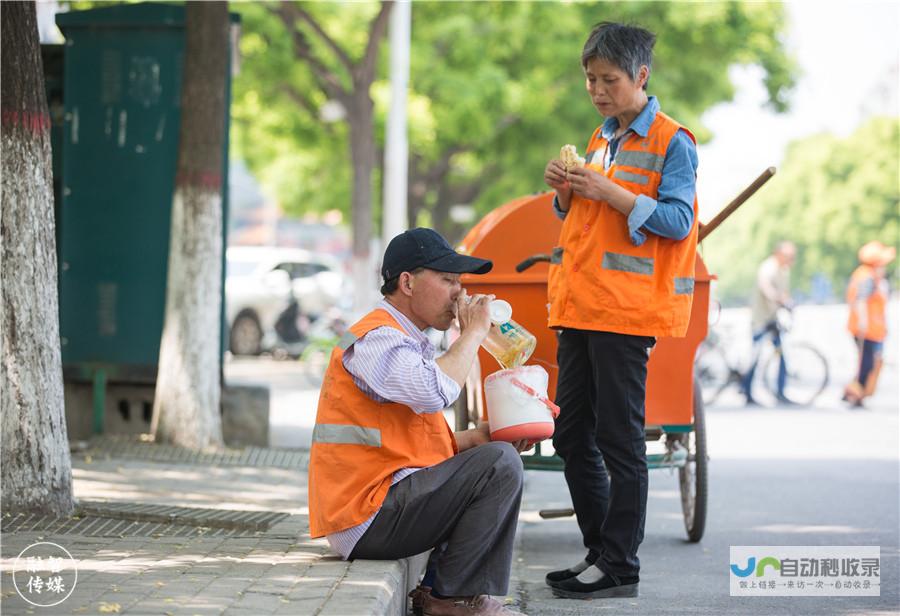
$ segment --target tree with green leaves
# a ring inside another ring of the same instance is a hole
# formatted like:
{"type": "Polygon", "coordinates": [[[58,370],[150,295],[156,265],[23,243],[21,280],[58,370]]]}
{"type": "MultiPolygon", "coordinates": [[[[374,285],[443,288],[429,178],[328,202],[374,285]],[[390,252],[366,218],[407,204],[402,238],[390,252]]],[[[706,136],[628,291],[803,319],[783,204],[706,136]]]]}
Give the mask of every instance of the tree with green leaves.
{"type": "MultiPolygon", "coordinates": [[[[581,144],[600,121],[585,92],[580,63],[581,47],[592,25],[602,20],[636,22],[658,33],[650,90],[672,116],[689,126],[702,141],[710,137],[699,118],[713,104],[730,100],[734,93],[727,69],[736,63],[761,65],[771,106],[784,110],[795,67],[780,43],[786,19],[781,4],[638,2],[610,3],[500,2],[413,3],[410,90],[408,102],[410,149],[409,190],[409,224],[430,224],[455,239],[463,232],[447,218],[453,204],[473,205],[480,215],[518,195],[544,190],[541,171],[563,143],[581,144]]],[[[243,13],[242,71],[235,84],[235,147],[290,213],[338,208],[356,217],[356,192],[360,190],[345,148],[353,149],[354,129],[347,122],[322,122],[322,109],[335,98],[335,84],[325,85],[320,74],[333,76],[345,90],[355,83],[337,48],[348,58],[364,58],[375,49],[372,36],[382,33],[371,26],[385,7],[373,4],[302,3],[303,16],[287,21],[280,14],[298,11],[292,3],[276,8],[250,3],[236,6],[243,13]],[[291,40],[301,30],[307,51],[321,66],[303,61],[291,40]]],[[[377,162],[389,100],[388,74],[383,52],[375,63],[368,91],[373,105],[372,126],[377,162]]],[[[367,195],[378,194],[379,173],[370,178],[367,195]]]]}
{"type": "Polygon", "coordinates": [[[791,240],[798,246],[798,258],[791,272],[796,296],[810,295],[814,277],[828,280],[837,298],[842,298],[847,279],[857,265],[857,250],[866,242],[877,239],[890,246],[897,246],[900,235],[900,188],[897,181],[897,171],[900,166],[900,124],[896,118],[872,118],[845,139],[825,133],[791,143],[776,177],[704,243],[704,255],[711,270],[718,273],[718,294],[725,303],[743,303],[749,299],[757,266],[779,240],[791,240]]]}
{"type": "MultiPolygon", "coordinates": [[[[269,87],[249,98],[258,104],[273,97],[282,100],[303,118],[277,118],[276,123],[286,120],[305,124],[305,130],[298,130],[296,134],[302,140],[312,132],[319,132],[314,141],[321,143],[334,135],[335,130],[324,121],[322,111],[328,104],[337,118],[346,122],[346,133],[339,139],[333,139],[345,155],[339,163],[342,167],[349,160],[351,185],[350,202],[354,280],[360,285],[372,276],[367,269],[370,264],[370,239],[373,235],[373,173],[378,163],[375,136],[375,105],[370,92],[376,79],[381,47],[393,2],[355,6],[287,1],[250,7],[245,17],[248,38],[243,49],[259,50],[274,63],[267,68],[265,58],[249,67],[255,80],[264,79],[269,87]]],[[[323,209],[334,208],[335,191],[326,183],[315,196],[323,209]]],[[[334,160],[336,152],[331,144],[323,144],[327,160],[334,160]]]]}

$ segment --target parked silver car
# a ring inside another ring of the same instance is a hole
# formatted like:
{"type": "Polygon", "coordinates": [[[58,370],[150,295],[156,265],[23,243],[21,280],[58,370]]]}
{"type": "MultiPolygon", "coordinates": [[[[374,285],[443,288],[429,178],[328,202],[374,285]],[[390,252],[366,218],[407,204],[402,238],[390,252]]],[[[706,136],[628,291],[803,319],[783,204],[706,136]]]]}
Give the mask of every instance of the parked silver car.
{"type": "Polygon", "coordinates": [[[301,313],[312,318],[325,313],[349,296],[346,288],[347,280],[338,261],[328,256],[315,254],[305,250],[268,247],[229,247],[226,254],[226,318],[229,325],[229,348],[234,355],[255,355],[278,347],[279,340],[274,325],[290,303],[292,295],[299,303],[301,313]]]}

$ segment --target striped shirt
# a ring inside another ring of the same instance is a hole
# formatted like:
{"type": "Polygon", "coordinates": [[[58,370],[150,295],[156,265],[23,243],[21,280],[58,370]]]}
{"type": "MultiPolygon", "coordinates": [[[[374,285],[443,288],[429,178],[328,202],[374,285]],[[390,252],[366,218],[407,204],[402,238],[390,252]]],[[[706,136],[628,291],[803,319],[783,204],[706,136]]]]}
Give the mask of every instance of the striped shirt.
{"type": "MultiPolygon", "coordinates": [[[[458,397],[461,389],[457,383],[443,372],[434,360],[435,349],[426,335],[407,317],[388,302],[383,299],[376,307],[387,311],[404,328],[405,334],[392,327],[381,326],[368,333],[343,352],[343,365],[361,391],[377,402],[393,402],[407,405],[416,413],[439,413],[458,397]]],[[[368,529],[378,510],[360,525],[326,536],[330,546],[346,560],[358,541],[368,529]]],[[[405,468],[394,472],[392,485],[420,469],[416,468],[405,468]]]]}

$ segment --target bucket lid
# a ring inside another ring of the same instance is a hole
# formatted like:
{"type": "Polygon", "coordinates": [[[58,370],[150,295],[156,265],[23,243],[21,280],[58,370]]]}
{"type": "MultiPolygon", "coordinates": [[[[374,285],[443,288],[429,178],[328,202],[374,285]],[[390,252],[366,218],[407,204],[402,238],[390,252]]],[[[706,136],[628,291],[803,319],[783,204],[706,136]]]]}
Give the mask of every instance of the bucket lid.
{"type": "Polygon", "coordinates": [[[495,324],[502,324],[507,322],[511,319],[512,313],[512,306],[505,300],[494,299],[490,304],[489,308],[491,321],[495,324]]]}

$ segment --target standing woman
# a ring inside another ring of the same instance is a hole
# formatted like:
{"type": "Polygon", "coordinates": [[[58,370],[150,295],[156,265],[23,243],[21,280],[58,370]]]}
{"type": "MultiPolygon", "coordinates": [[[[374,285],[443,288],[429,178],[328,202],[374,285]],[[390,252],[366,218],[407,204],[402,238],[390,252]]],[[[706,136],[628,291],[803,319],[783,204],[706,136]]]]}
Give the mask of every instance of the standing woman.
{"type": "Polygon", "coordinates": [[[693,134],[662,112],[657,98],[646,94],[655,35],[640,27],[602,22],[591,31],[581,56],[589,98],[605,122],[589,137],[585,167],[566,168],[561,160],[548,161],[544,181],[557,192],[553,207],[564,221],[549,278],[550,327],[561,329],[558,348],[559,373],[556,402],[561,408],[552,443],[565,463],[565,474],[587,555],[569,568],[548,573],[546,580],[557,596],[573,598],[632,597],[638,594],[639,570],[638,547],[643,539],[648,486],[644,421],[645,388],[649,353],[659,336],[684,337],[690,317],[697,237],[696,150],[693,134]]]}
{"type": "Polygon", "coordinates": [[[876,240],[864,245],[858,252],[859,266],[852,274],[847,291],[847,301],[850,312],[848,327],[857,345],[859,353],[859,366],[858,373],[854,381],[846,386],[843,399],[850,403],[852,407],[863,407],[863,399],[874,394],[882,364],[883,346],[887,334],[886,319],[886,308],[890,290],[885,275],[887,265],[893,261],[896,255],[895,248],[886,246],[876,240]]]}

